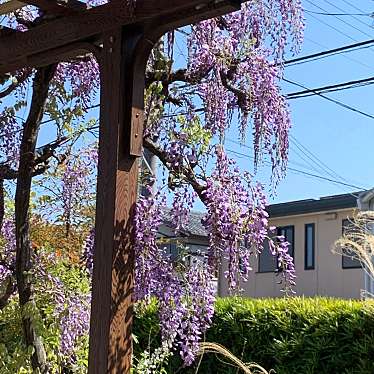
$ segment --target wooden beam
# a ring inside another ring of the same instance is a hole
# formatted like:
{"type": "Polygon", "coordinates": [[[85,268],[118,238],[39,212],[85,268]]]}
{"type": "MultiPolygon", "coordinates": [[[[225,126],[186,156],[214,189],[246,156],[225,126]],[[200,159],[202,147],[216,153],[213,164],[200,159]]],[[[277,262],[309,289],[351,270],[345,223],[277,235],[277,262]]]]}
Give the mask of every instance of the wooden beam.
{"type": "Polygon", "coordinates": [[[33,5],[39,8],[48,14],[59,15],[68,15],[74,13],[83,11],[87,9],[86,5],[80,1],[76,0],[25,0],[28,4],[33,5]]]}
{"type": "Polygon", "coordinates": [[[134,120],[143,113],[144,98],[145,65],[152,45],[148,45],[142,56],[136,53],[136,46],[142,37],[136,30],[126,29],[118,29],[105,34],[102,55],[100,59],[101,75],[101,103],[96,223],[90,333],[89,374],[103,374],[107,373],[130,374],[132,347],[133,282],[134,278],[133,225],[133,215],[137,194],[138,160],[130,155],[129,137],[134,120]]]}
{"type": "Polygon", "coordinates": [[[2,15],[12,13],[21,8],[27,5],[26,3],[16,0],[11,0],[0,4],[0,15],[2,15]]]}
{"type": "MultiPolygon", "coordinates": [[[[40,67],[48,65],[53,63],[64,62],[68,62],[74,59],[88,54],[91,53],[95,55],[100,52],[100,48],[91,43],[81,42],[76,42],[69,45],[49,50],[48,54],[44,53],[33,55],[26,59],[15,61],[17,62],[10,62],[8,66],[8,72],[14,72],[24,67],[40,67]]],[[[8,73],[2,72],[0,76],[8,73]]],[[[1,36],[1,29],[0,31],[0,38],[1,36]]],[[[6,29],[5,33],[9,31],[6,29]]]]}
{"type": "Polygon", "coordinates": [[[4,36],[7,36],[12,35],[16,33],[18,33],[18,31],[14,29],[6,27],[7,26],[1,26],[0,24],[0,38],[4,36]]]}
{"type": "Polygon", "coordinates": [[[235,10],[240,6],[240,0],[175,0],[171,2],[167,0],[136,0],[136,7],[133,13],[124,5],[123,1],[116,1],[84,11],[79,14],[60,18],[34,28],[26,32],[15,35],[0,38],[0,74],[9,72],[9,66],[25,66],[30,56],[56,48],[64,46],[77,41],[82,41],[93,37],[99,38],[101,34],[114,28],[136,23],[147,23],[159,16],[161,24],[166,24],[165,29],[173,28],[235,10]],[[174,19],[169,23],[168,18],[174,19]]]}
{"type": "Polygon", "coordinates": [[[20,9],[25,6],[29,5],[33,5],[48,13],[55,15],[68,15],[72,13],[82,11],[87,9],[86,4],[80,1],[76,0],[26,0],[22,1],[16,0],[11,0],[4,3],[0,4],[0,15],[12,13],[20,9]]]}

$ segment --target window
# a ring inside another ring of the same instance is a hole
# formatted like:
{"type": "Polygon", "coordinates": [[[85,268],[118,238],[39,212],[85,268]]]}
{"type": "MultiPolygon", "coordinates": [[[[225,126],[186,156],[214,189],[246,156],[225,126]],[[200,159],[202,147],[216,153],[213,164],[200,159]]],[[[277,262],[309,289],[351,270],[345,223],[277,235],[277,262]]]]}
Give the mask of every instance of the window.
{"type": "MultiPolygon", "coordinates": [[[[260,273],[275,272],[277,269],[277,258],[271,254],[269,248],[267,239],[264,243],[264,247],[262,251],[259,255],[258,272],[260,273]]],[[[287,226],[283,227],[279,227],[277,230],[277,236],[284,236],[286,241],[290,243],[289,246],[289,253],[294,259],[294,226],[287,226]]]]}
{"type": "Polygon", "coordinates": [[[178,257],[179,253],[179,251],[176,243],[169,243],[168,246],[168,251],[170,255],[170,257],[172,261],[176,261],[178,257]]]}
{"type": "Polygon", "coordinates": [[[268,240],[265,240],[262,252],[259,255],[258,272],[262,273],[273,272],[276,270],[277,266],[276,260],[276,256],[273,256],[269,249],[269,247],[268,240]]]}
{"type": "MultiPolygon", "coordinates": [[[[349,249],[351,248],[342,248],[342,254],[343,252],[342,259],[342,267],[343,269],[356,268],[361,268],[362,266],[360,262],[356,257],[355,259],[353,252],[349,249]]],[[[352,227],[352,221],[348,219],[344,219],[342,222],[342,233],[344,234],[346,230],[352,227]]]]}
{"type": "Polygon", "coordinates": [[[291,257],[294,258],[294,226],[285,226],[283,227],[278,227],[277,232],[278,236],[284,236],[285,240],[289,243],[288,251],[291,257]]]}
{"type": "Polygon", "coordinates": [[[315,268],[315,223],[305,224],[305,270],[311,270],[315,268]]]}

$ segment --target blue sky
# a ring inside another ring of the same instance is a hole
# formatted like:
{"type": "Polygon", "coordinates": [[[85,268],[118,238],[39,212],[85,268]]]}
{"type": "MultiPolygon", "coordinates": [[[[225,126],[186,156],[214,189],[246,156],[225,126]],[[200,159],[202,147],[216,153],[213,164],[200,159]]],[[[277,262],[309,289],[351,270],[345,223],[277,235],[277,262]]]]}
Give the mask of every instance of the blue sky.
{"type": "MultiPolygon", "coordinates": [[[[330,168],[330,175],[312,162],[291,141],[289,166],[325,177],[366,188],[374,187],[374,172],[373,168],[374,154],[374,120],[340,107],[318,96],[289,101],[293,123],[291,134],[300,144],[308,149],[319,159],[330,168]]],[[[374,76],[374,47],[355,52],[342,54],[311,62],[285,68],[285,78],[312,88],[374,76]]],[[[306,22],[305,39],[300,56],[338,47],[374,38],[374,21],[370,17],[356,16],[331,16],[306,13],[306,22]]],[[[310,198],[317,198],[323,196],[357,191],[357,189],[288,171],[286,178],[279,185],[276,196],[270,199],[270,203],[310,198]]],[[[304,8],[309,11],[333,13],[374,13],[374,2],[370,0],[303,0],[304,8]]],[[[327,94],[333,98],[367,113],[374,115],[374,85],[327,94]]],[[[301,89],[290,84],[282,83],[284,93],[294,92],[301,89]]],[[[248,155],[249,149],[233,144],[231,148],[248,155]]],[[[267,182],[266,170],[270,167],[265,165],[259,176],[263,182],[267,182]]],[[[243,167],[249,161],[232,155],[243,167]]]]}
{"type": "MultiPolygon", "coordinates": [[[[333,179],[364,188],[374,187],[374,172],[373,168],[374,154],[373,148],[374,138],[374,120],[340,107],[317,96],[289,101],[293,123],[289,166],[310,173],[333,179]],[[324,170],[299,150],[304,146],[328,167],[329,171],[324,170]],[[294,139],[299,142],[297,147],[294,139]]],[[[305,41],[299,56],[301,56],[374,38],[374,21],[371,17],[357,16],[332,16],[313,14],[307,11],[334,13],[374,13],[374,0],[303,0],[306,19],[305,41]]],[[[312,88],[374,76],[374,47],[363,49],[285,68],[285,78],[312,88]]],[[[308,176],[289,170],[285,179],[279,184],[276,195],[270,199],[270,203],[311,198],[356,191],[357,189],[308,176]]],[[[374,85],[332,93],[326,95],[374,116],[374,85]]],[[[226,147],[251,156],[252,150],[227,141],[226,147]]],[[[269,182],[269,166],[265,164],[258,174],[258,179],[265,183],[269,182]]],[[[251,160],[247,157],[241,157],[231,154],[243,168],[252,169],[251,160]]],[[[301,89],[287,83],[282,83],[283,92],[287,94],[301,89]]],[[[43,128],[39,144],[48,141],[47,130],[43,128]]],[[[229,138],[235,138],[234,129],[229,138]]],[[[96,111],[88,117],[95,116],[96,111]]],[[[202,208],[198,203],[196,209],[202,208]]]]}

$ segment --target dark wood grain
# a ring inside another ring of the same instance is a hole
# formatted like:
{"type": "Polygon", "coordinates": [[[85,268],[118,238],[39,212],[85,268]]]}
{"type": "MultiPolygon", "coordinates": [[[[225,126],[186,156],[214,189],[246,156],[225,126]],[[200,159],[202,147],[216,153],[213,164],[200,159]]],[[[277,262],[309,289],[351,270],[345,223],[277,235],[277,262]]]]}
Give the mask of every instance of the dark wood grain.
{"type": "Polygon", "coordinates": [[[0,26],[0,37],[3,37],[16,34],[18,31],[14,29],[1,25],[0,26]]]}
{"type": "Polygon", "coordinates": [[[82,11],[86,9],[86,4],[77,0],[25,0],[25,3],[36,6],[40,9],[49,14],[58,15],[67,15],[82,11]]]}
{"type": "Polygon", "coordinates": [[[44,52],[24,57],[23,59],[15,61],[10,62],[7,67],[8,72],[14,72],[25,67],[32,67],[34,68],[46,66],[53,63],[60,62],[66,62],[70,61],[79,56],[84,56],[88,53],[98,54],[101,49],[94,44],[86,42],[75,42],[68,45],[57,48],[51,49],[46,54],[44,52]]]}
{"type": "Polygon", "coordinates": [[[175,0],[171,2],[167,0],[137,0],[135,9],[133,13],[120,1],[113,1],[107,4],[75,14],[57,19],[41,25],[22,33],[6,36],[0,38],[0,74],[10,72],[9,67],[17,65],[24,66],[30,56],[66,45],[78,41],[84,41],[90,38],[100,38],[101,34],[117,27],[136,23],[140,24],[150,22],[158,18],[159,22],[158,26],[165,24],[164,30],[176,27],[235,10],[241,5],[239,0],[208,1],[206,6],[200,8],[202,0],[175,0]],[[173,23],[167,20],[173,18],[173,23]]]}
{"type": "Polygon", "coordinates": [[[128,29],[118,29],[105,35],[102,55],[100,60],[101,72],[101,104],[98,177],[96,219],[96,242],[95,246],[90,341],[89,374],[116,373],[130,373],[132,347],[131,338],[132,318],[134,266],[132,219],[137,196],[138,162],[137,158],[130,155],[130,137],[132,124],[134,120],[133,113],[143,113],[144,81],[144,71],[151,45],[143,49],[144,55],[135,54],[138,43],[143,43],[142,30],[128,29]]]}
{"type": "Polygon", "coordinates": [[[26,5],[25,3],[17,0],[11,0],[4,3],[0,4],[0,15],[11,13],[21,8],[26,5]]]}

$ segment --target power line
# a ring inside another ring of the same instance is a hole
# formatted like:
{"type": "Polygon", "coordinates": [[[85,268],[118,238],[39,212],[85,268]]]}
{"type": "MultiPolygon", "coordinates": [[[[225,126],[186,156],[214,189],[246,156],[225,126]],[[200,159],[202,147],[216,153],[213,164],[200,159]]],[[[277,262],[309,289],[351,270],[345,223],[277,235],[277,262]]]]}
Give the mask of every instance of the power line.
{"type": "MultiPolygon", "coordinates": [[[[335,27],[325,22],[312,14],[309,15],[321,23],[327,26],[341,34],[350,39],[350,40],[357,41],[357,40],[346,33],[335,27]]],[[[352,28],[369,37],[373,37],[372,36],[358,28],[354,26],[342,19],[337,16],[335,16],[335,18],[352,28]]],[[[308,2],[319,9],[326,12],[326,9],[314,4],[314,3],[309,0],[305,0],[308,2]]],[[[370,51],[374,53],[374,51],[370,49],[370,51]]]]}
{"type": "Polygon", "coordinates": [[[364,86],[371,84],[374,84],[374,77],[370,77],[368,78],[345,82],[337,84],[325,86],[317,88],[311,89],[306,89],[302,91],[293,92],[286,95],[287,99],[292,99],[314,95],[318,92],[318,93],[322,93],[331,92],[349,89],[364,86]]]}
{"type": "MultiPolygon", "coordinates": [[[[311,161],[309,157],[302,153],[298,148],[294,148],[290,146],[290,152],[292,152],[294,153],[308,165],[310,166],[310,170],[319,173],[320,171],[311,161]]],[[[305,168],[305,166],[302,167],[305,168]]]]}
{"type": "MultiPolygon", "coordinates": [[[[332,183],[339,184],[348,187],[354,188],[359,190],[363,190],[366,188],[356,186],[356,185],[351,184],[342,182],[334,179],[329,178],[319,175],[311,173],[305,171],[290,167],[286,168],[293,172],[316,178],[323,180],[328,181],[332,183]]],[[[234,150],[228,149],[227,150],[227,151],[237,155],[240,156],[253,159],[253,157],[247,154],[242,153],[234,150]]],[[[271,162],[267,161],[263,161],[269,164],[271,164],[271,162]]]]}
{"type": "MultiPolygon", "coordinates": [[[[343,19],[339,18],[339,16],[333,16],[341,22],[361,33],[369,37],[371,37],[371,35],[363,31],[355,26],[354,26],[348,22],[343,19]]],[[[319,9],[325,12],[327,12],[327,10],[320,6],[313,3],[309,0],[306,0],[306,1],[314,6],[319,9]]],[[[346,37],[348,35],[344,33],[343,33],[346,37]]],[[[351,39],[356,40],[354,39],[350,37],[351,39]]],[[[317,18],[316,16],[315,18],[317,18]]],[[[339,32],[341,32],[340,30],[339,32]]]]}
{"type": "Polygon", "coordinates": [[[364,11],[351,3],[347,0],[342,0],[343,2],[349,5],[354,9],[360,12],[364,13],[364,11]]]}
{"type": "MultiPolygon", "coordinates": [[[[368,27],[371,27],[367,23],[356,17],[358,15],[356,14],[351,14],[348,16],[360,23],[368,27]]],[[[328,0],[323,0],[331,6],[340,11],[345,12],[345,9],[343,9],[332,3],[328,0]]],[[[372,12],[370,16],[373,17],[373,13],[372,12]]]]}
{"type": "MultiPolygon", "coordinates": [[[[342,87],[334,88],[318,91],[320,93],[324,93],[322,94],[335,92],[339,91],[342,91],[354,88],[365,87],[374,84],[374,80],[370,82],[355,85],[351,85],[346,87],[342,87]]],[[[297,95],[287,98],[290,99],[294,99],[303,98],[316,95],[316,93],[312,92],[311,93],[307,93],[302,95],[297,95]]]]}
{"type": "MultiPolygon", "coordinates": [[[[316,169],[314,165],[309,162],[309,160],[308,160],[301,155],[299,153],[298,155],[302,160],[308,164],[308,165],[294,161],[289,160],[288,163],[294,165],[314,171],[318,173],[320,171],[316,169]],[[309,164],[309,168],[308,166],[309,164]]],[[[225,138],[225,140],[229,142],[251,150],[253,150],[254,149],[250,146],[246,144],[244,144],[236,140],[228,138],[225,138]]],[[[252,157],[251,157],[252,159],[254,158],[252,157]]]]}
{"type": "Polygon", "coordinates": [[[358,50],[364,47],[370,47],[374,43],[374,39],[364,41],[347,45],[340,47],[327,50],[312,54],[303,56],[285,61],[283,64],[287,65],[305,62],[310,62],[307,60],[314,60],[331,56],[332,55],[339,54],[342,52],[350,52],[358,50]]]}
{"type": "MultiPolygon", "coordinates": [[[[371,70],[373,70],[373,67],[358,60],[352,57],[348,56],[344,54],[341,54],[342,57],[355,63],[365,67],[371,70]]],[[[329,48],[329,47],[306,36],[305,37],[304,39],[309,41],[310,42],[323,48],[329,48]]],[[[297,65],[296,63],[295,65],[297,65]]]]}
{"type": "Polygon", "coordinates": [[[335,27],[328,23],[320,19],[312,14],[310,14],[311,17],[315,19],[319,22],[323,24],[332,29],[341,34],[347,38],[355,42],[357,42],[357,40],[353,38],[349,35],[335,27]]]}
{"type": "MultiPolygon", "coordinates": [[[[293,136],[294,135],[289,134],[291,142],[297,147],[297,149],[293,148],[289,148],[292,150],[316,172],[318,173],[321,171],[326,174],[333,178],[337,178],[344,182],[350,183],[347,179],[341,176],[327,165],[314,154],[306,147],[293,136]],[[316,170],[315,164],[318,168],[316,170]],[[299,153],[301,151],[302,155],[299,153]]],[[[228,141],[246,148],[248,149],[252,149],[252,147],[229,138],[226,138],[228,141]]],[[[297,163],[293,161],[288,162],[292,164],[297,164],[305,169],[305,165],[297,163]]],[[[252,158],[254,157],[248,156],[252,158]]]]}
{"type": "MultiPolygon", "coordinates": [[[[374,116],[355,108],[340,101],[335,99],[333,99],[318,92],[314,93],[319,96],[344,108],[352,111],[362,115],[371,119],[374,119],[374,116]]],[[[289,80],[285,78],[281,78],[285,81],[296,86],[309,90],[311,88],[306,87],[306,86],[296,82],[289,80]]]]}
{"type": "Polygon", "coordinates": [[[304,10],[305,12],[319,15],[334,16],[360,16],[373,17],[373,13],[336,13],[318,12],[305,9],[304,10]]]}
{"type": "Polygon", "coordinates": [[[345,182],[349,182],[346,178],[342,177],[342,176],[332,169],[325,163],[321,160],[311,151],[304,145],[299,141],[296,138],[296,137],[291,134],[289,135],[290,139],[293,144],[308,158],[313,162],[321,169],[330,176],[334,178],[337,178],[345,182]]]}

